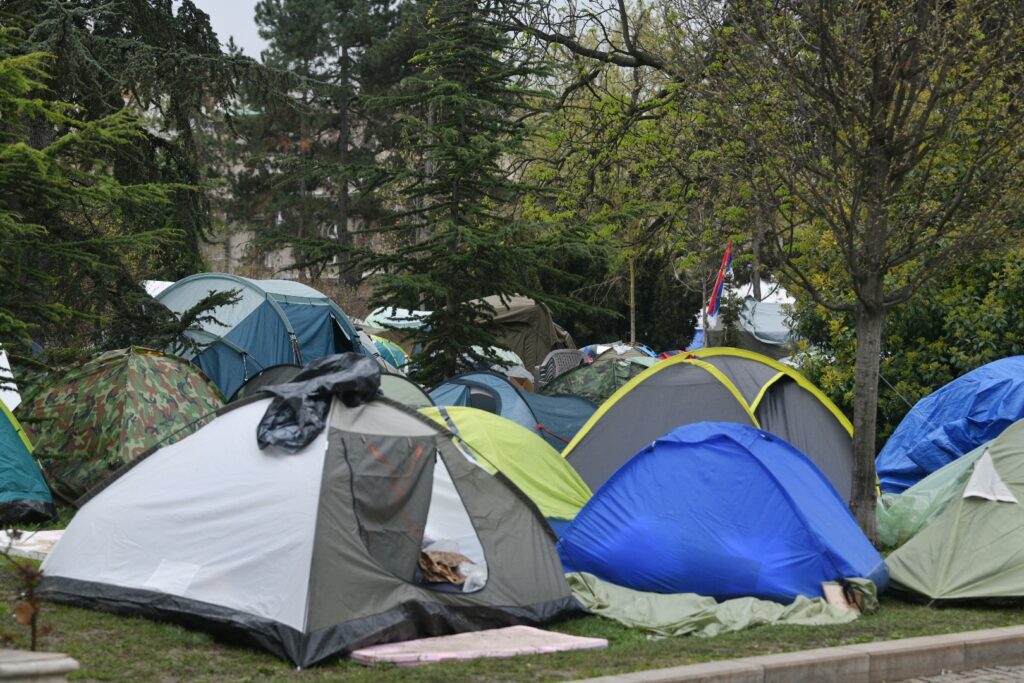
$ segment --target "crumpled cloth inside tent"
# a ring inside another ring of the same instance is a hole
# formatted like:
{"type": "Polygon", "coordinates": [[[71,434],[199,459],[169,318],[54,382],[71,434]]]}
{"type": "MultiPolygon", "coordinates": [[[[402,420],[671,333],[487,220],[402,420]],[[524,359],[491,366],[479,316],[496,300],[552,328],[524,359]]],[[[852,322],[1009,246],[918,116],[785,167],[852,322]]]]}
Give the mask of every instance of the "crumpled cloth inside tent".
{"type": "Polygon", "coordinates": [[[257,441],[261,449],[273,445],[293,453],[307,446],[323,431],[333,396],[338,396],[347,407],[355,407],[371,400],[377,396],[380,384],[380,367],[371,357],[356,353],[344,353],[316,359],[294,377],[291,382],[263,387],[262,391],[275,396],[257,427],[257,441]]]}
{"type": "Polygon", "coordinates": [[[711,636],[767,624],[781,624],[817,626],[850,623],[858,617],[858,611],[830,605],[822,598],[797,597],[791,604],[783,605],[775,602],[748,597],[731,599],[719,603],[712,598],[692,593],[667,594],[638,591],[601,580],[591,574],[579,572],[566,575],[574,597],[592,613],[611,619],[628,627],[639,629],[662,636],[677,636],[688,635],[711,636]]]}

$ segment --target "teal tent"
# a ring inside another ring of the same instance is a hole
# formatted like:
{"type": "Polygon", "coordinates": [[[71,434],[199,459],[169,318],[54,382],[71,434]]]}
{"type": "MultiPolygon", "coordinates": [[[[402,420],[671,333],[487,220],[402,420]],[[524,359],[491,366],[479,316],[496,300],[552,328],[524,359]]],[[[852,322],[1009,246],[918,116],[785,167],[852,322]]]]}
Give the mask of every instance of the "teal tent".
{"type": "Polygon", "coordinates": [[[201,329],[188,331],[189,336],[203,348],[197,353],[190,350],[184,356],[202,369],[226,396],[233,396],[248,379],[273,365],[292,364],[302,367],[316,358],[343,352],[363,352],[356,330],[340,307],[326,295],[302,283],[284,280],[254,280],[224,273],[200,273],[180,280],[159,293],[157,300],[177,315],[187,311],[212,292],[235,292],[238,298],[233,304],[217,307],[199,322],[201,329]]]}
{"type": "Polygon", "coordinates": [[[0,400],[0,520],[5,525],[50,520],[55,514],[53,499],[40,469],[32,457],[32,445],[17,420],[4,403],[0,400]]]}

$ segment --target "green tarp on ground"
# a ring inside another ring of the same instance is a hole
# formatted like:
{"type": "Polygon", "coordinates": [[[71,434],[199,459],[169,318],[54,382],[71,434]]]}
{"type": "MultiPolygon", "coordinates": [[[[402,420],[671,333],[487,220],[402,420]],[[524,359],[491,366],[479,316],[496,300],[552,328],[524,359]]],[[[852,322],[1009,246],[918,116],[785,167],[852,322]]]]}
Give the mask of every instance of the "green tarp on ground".
{"type": "Polygon", "coordinates": [[[960,492],[972,473],[974,464],[988,447],[987,443],[941,468],[900,494],[884,493],[879,497],[876,510],[879,541],[884,546],[894,548],[903,545],[942,512],[947,504],[960,492]]]}
{"type": "Polygon", "coordinates": [[[665,594],[638,591],[605,582],[588,573],[574,573],[566,575],[575,598],[593,613],[611,619],[628,627],[639,629],[662,636],[676,636],[689,635],[710,636],[767,624],[780,624],[816,626],[849,623],[858,618],[858,611],[828,605],[823,598],[812,599],[802,596],[789,605],[751,598],[738,598],[719,603],[712,598],[691,593],[665,594]]]}
{"type": "Polygon", "coordinates": [[[534,502],[545,517],[571,521],[592,496],[592,492],[572,468],[543,438],[514,422],[494,414],[474,408],[449,406],[445,408],[425,408],[419,411],[456,434],[479,464],[492,473],[499,471],[510,480],[534,502]]]}
{"type": "Polygon", "coordinates": [[[18,412],[24,428],[35,445],[35,452],[55,494],[70,503],[76,500],[114,471],[151,447],[172,437],[180,438],[205,422],[225,402],[220,392],[197,367],[180,358],[137,347],[104,353],[43,383],[24,396],[18,412]]]}
{"type": "Polygon", "coordinates": [[[887,557],[893,588],[911,592],[933,600],[1024,599],[1024,479],[1024,419],[1013,424],[989,444],[971,466],[970,474],[955,492],[940,514],[901,547],[887,557]]]}

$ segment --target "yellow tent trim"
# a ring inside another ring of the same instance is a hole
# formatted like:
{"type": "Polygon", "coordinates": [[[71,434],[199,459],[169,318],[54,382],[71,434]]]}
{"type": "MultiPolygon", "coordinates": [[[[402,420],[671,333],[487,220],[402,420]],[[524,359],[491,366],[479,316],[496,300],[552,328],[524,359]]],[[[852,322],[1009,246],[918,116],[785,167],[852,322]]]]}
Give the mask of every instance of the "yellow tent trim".
{"type": "Polygon", "coordinates": [[[567,457],[590,430],[619,400],[648,378],[670,367],[681,364],[685,364],[698,367],[715,377],[734,397],[747,413],[755,427],[760,428],[760,424],[755,417],[752,409],[735,386],[720,370],[709,363],[703,362],[689,354],[681,354],[659,362],[634,377],[612,394],[595,412],[561,453],[563,458],[567,457]]]}
{"type": "MultiPolygon", "coordinates": [[[[852,437],[853,433],[853,425],[831,400],[812,383],[796,371],[770,358],[754,352],[728,347],[713,347],[701,349],[691,352],[687,352],[687,355],[699,358],[704,358],[716,356],[732,356],[745,358],[762,363],[793,379],[800,386],[816,397],[836,418],[852,437]]],[[[775,377],[769,384],[773,383],[779,377],[775,377]]]]}
{"type": "Polygon", "coordinates": [[[0,402],[0,410],[3,414],[10,422],[23,443],[31,454],[34,450],[33,446],[29,438],[20,423],[2,400],[0,402]]]}
{"type": "Polygon", "coordinates": [[[780,379],[786,376],[784,372],[779,372],[765,383],[761,388],[751,405],[751,409],[755,411],[770,388],[780,379]]]}

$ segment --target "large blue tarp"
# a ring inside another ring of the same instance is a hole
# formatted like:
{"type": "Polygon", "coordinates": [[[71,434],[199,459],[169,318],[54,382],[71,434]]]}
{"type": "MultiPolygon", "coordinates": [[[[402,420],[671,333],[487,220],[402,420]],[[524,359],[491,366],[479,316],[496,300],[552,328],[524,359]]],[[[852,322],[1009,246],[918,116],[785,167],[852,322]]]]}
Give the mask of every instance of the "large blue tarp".
{"type": "Polygon", "coordinates": [[[1015,356],[990,363],[966,374],[920,400],[901,422],[876,459],[876,468],[883,492],[899,493],[964,454],[1000,435],[1010,424],[1024,417],[1024,356],[1015,356]]]}
{"type": "Polygon", "coordinates": [[[889,579],[883,559],[860,530],[844,501],[809,459],[785,441],[753,427],[732,423],[703,422],[679,427],[641,451],[600,488],[563,534],[557,546],[566,571],[585,571],[611,582],[637,590],[666,593],[696,593],[720,600],[748,596],[789,603],[799,595],[822,596],[821,582],[857,577],[870,578],[883,590],[889,579]]]}
{"type": "Polygon", "coordinates": [[[511,420],[539,434],[553,447],[559,451],[563,449],[596,410],[596,406],[590,401],[579,397],[564,395],[547,396],[521,391],[505,378],[495,373],[482,371],[466,373],[447,380],[431,390],[430,397],[437,406],[468,406],[486,410],[511,420]]]}

